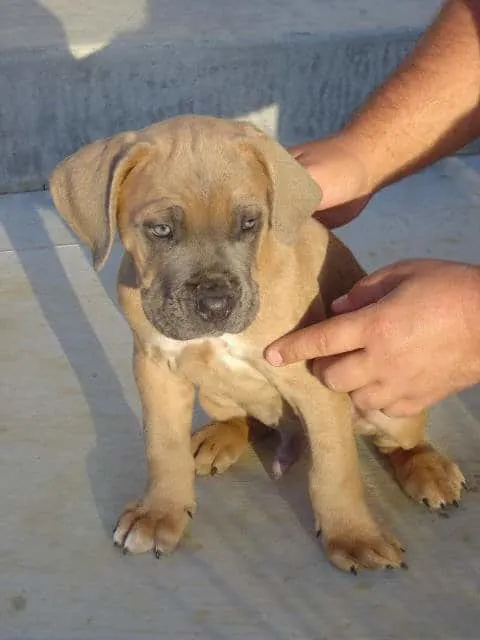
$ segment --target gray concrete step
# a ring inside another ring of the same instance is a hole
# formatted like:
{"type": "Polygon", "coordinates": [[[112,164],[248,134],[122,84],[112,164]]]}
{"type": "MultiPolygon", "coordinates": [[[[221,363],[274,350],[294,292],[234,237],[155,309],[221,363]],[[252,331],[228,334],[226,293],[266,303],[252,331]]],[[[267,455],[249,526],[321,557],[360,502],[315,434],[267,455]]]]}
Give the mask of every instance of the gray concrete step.
{"type": "Polygon", "coordinates": [[[67,0],[2,0],[0,8],[0,193],[42,188],[51,170],[60,159],[91,140],[130,128],[137,128],[180,113],[197,113],[248,118],[287,144],[322,135],[337,129],[365,96],[403,57],[440,4],[440,0],[303,0],[117,0],[71,2],[67,0]]]}
{"type": "MultiPolygon", "coordinates": [[[[139,417],[139,403],[131,371],[131,335],[115,304],[115,275],[120,253],[118,244],[100,278],[91,268],[89,256],[54,212],[48,192],[0,196],[0,527],[0,640],[321,640],[450,640],[479,638],[480,618],[480,387],[440,402],[431,413],[431,436],[440,449],[458,461],[472,487],[460,506],[439,517],[407,499],[379,460],[362,444],[362,466],[373,510],[406,545],[409,571],[345,575],[331,567],[315,539],[306,486],[306,469],[300,464],[279,483],[270,478],[267,450],[248,454],[227,474],[197,481],[199,509],[179,550],[169,558],[124,557],[111,544],[111,530],[124,504],[139,497],[145,483],[145,465],[139,417]]],[[[480,158],[452,158],[379,194],[360,218],[340,232],[368,270],[401,258],[427,256],[478,262],[480,227],[480,158]]],[[[199,426],[206,418],[197,410],[194,423],[199,426]]]]}

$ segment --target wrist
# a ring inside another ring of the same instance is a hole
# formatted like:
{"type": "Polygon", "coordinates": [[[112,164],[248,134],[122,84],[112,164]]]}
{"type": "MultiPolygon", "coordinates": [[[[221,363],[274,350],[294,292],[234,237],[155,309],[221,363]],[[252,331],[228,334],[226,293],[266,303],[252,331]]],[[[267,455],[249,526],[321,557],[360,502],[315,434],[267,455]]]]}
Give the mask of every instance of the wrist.
{"type": "Polygon", "coordinates": [[[357,127],[353,123],[347,125],[336,137],[338,143],[351,158],[356,167],[358,198],[372,195],[381,188],[387,180],[382,171],[382,163],[377,159],[378,149],[378,144],[376,151],[374,144],[370,141],[370,136],[357,127]]]}
{"type": "Polygon", "coordinates": [[[472,265],[469,269],[470,273],[469,284],[467,291],[467,299],[465,303],[467,322],[467,329],[469,333],[471,347],[472,383],[480,383],[480,265],[472,265]]]}

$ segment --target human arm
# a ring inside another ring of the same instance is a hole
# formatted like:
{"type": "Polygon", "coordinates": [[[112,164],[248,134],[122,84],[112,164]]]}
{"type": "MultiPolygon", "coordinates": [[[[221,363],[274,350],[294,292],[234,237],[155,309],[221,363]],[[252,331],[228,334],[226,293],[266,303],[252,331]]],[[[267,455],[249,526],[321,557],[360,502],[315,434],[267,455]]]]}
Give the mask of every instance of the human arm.
{"type": "Polygon", "coordinates": [[[291,149],[292,153],[322,187],[323,197],[319,208],[325,212],[319,217],[328,227],[346,223],[360,212],[372,194],[384,186],[412,173],[461,148],[480,134],[480,0],[448,0],[412,52],[386,82],[375,91],[338,134],[327,139],[310,142],[291,149]]]}

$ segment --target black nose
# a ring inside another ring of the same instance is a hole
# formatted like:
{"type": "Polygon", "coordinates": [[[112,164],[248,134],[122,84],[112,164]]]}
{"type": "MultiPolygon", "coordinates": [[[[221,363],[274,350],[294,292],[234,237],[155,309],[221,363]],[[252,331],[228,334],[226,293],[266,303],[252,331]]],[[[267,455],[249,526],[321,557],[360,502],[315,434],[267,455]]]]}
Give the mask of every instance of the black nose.
{"type": "Polygon", "coordinates": [[[214,283],[203,283],[198,286],[196,292],[196,304],[199,315],[204,319],[209,321],[222,320],[226,319],[231,313],[233,309],[235,301],[230,289],[226,285],[213,282],[214,283]]]}

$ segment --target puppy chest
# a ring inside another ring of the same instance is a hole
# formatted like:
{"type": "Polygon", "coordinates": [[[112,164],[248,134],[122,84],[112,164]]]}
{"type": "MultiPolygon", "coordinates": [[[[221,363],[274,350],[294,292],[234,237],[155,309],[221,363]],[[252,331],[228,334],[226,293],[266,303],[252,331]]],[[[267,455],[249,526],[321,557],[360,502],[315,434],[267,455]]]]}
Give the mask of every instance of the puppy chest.
{"type": "Polygon", "coordinates": [[[223,338],[200,341],[189,341],[182,350],[168,359],[170,368],[177,371],[191,380],[196,386],[203,387],[213,385],[218,388],[228,381],[229,385],[234,379],[238,383],[239,381],[266,382],[264,377],[251,365],[244,360],[223,338]]]}
{"type": "Polygon", "coordinates": [[[243,408],[249,414],[254,416],[266,424],[277,424],[283,408],[282,398],[266,378],[242,357],[242,346],[219,337],[218,339],[193,340],[178,344],[163,345],[163,356],[167,359],[170,369],[189,379],[205,397],[222,397],[230,400],[243,408]]]}

